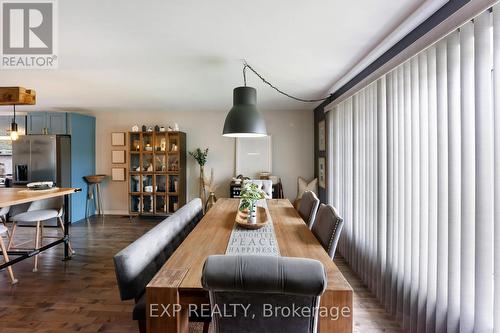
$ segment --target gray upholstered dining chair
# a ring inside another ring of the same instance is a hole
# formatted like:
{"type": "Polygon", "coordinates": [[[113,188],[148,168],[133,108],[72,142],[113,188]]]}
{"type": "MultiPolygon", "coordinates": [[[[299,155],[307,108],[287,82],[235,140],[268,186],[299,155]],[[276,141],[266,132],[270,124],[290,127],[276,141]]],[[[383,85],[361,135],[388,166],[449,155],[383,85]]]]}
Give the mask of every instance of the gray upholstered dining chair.
{"type": "Polygon", "coordinates": [[[312,228],[313,233],[320,242],[329,255],[333,260],[336,248],[341,234],[342,228],[344,223],[342,218],[338,214],[335,208],[330,205],[321,204],[316,215],[316,218],[312,228]]]}
{"type": "MultiPolygon", "coordinates": [[[[35,242],[35,249],[39,249],[42,245],[43,238],[55,238],[51,236],[43,236],[43,229],[44,223],[55,218],[58,226],[64,234],[64,223],[62,219],[63,211],[63,198],[52,198],[43,200],[35,201],[30,205],[27,211],[13,216],[11,220],[13,223],[8,249],[12,247],[15,234],[17,227],[36,227],[34,244],[35,242]]],[[[34,259],[34,265],[33,272],[38,272],[38,253],[34,259]]],[[[71,252],[74,253],[70,241],[69,246],[71,252]]]]}
{"type": "Polygon", "coordinates": [[[202,286],[209,291],[211,307],[221,309],[226,308],[232,304],[240,304],[230,316],[221,315],[214,312],[212,316],[214,333],[252,332],[285,332],[289,333],[316,332],[318,315],[319,300],[327,285],[327,280],[324,268],[321,262],[312,259],[246,255],[242,256],[214,255],[208,257],[204,265],[202,275],[202,286]],[[310,309],[310,313],[303,316],[287,316],[284,312],[278,311],[278,307],[287,307],[291,310],[294,306],[310,309]]]}
{"type": "MultiPolygon", "coordinates": [[[[9,262],[9,257],[7,252],[7,248],[3,240],[3,235],[7,235],[8,231],[7,227],[2,224],[0,224],[0,248],[2,252],[4,259],[5,263],[9,262]]],[[[12,284],[16,284],[18,281],[14,276],[12,268],[12,266],[8,266],[7,269],[8,274],[12,284]]]]}
{"type": "Polygon", "coordinates": [[[298,212],[311,230],[312,228],[320,202],[315,193],[311,191],[306,191],[302,196],[298,209],[298,212]]]}
{"type": "Polygon", "coordinates": [[[253,179],[249,179],[251,180],[247,180],[246,182],[255,184],[259,186],[265,194],[266,199],[271,199],[272,197],[273,186],[272,180],[267,180],[253,179]]]}

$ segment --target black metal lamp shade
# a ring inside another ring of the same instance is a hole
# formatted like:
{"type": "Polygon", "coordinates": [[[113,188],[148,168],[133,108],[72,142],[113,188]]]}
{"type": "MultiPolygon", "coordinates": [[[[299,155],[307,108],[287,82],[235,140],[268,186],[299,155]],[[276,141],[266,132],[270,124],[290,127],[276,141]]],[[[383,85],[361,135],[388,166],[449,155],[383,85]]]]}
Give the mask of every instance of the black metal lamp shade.
{"type": "Polygon", "coordinates": [[[223,130],[223,136],[230,137],[262,137],[267,135],[266,125],[261,114],[256,107],[256,89],[251,87],[238,87],[233,90],[233,106],[226,117],[223,130]]]}

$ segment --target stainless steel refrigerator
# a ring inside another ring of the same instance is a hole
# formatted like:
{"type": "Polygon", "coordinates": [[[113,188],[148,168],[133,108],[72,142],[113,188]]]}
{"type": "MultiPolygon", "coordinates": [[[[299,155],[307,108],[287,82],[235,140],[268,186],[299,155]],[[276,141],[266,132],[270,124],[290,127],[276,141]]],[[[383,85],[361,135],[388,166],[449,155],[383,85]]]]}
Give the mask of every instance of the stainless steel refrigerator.
{"type": "Polygon", "coordinates": [[[23,185],[30,182],[47,181],[54,181],[58,187],[71,187],[71,137],[68,135],[24,135],[12,143],[13,185],[23,185]]]}
{"type": "MultiPolygon", "coordinates": [[[[76,192],[70,196],[70,213],[72,222],[80,221],[85,218],[85,204],[87,196],[87,186],[83,177],[96,174],[95,165],[95,142],[96,138],[94,117],[75,113],[64,113],[66,117],[66,128],[59,129],[64,135],[51,134],[47,135],[29,134],[25,136],[20,136],[18,140],[13,143],[12,162],[12,170],[14,186],[25,186],[27,182],[42,181],[54,181],[58,187],[82,188],[82,192],[76,192]]],[[[35,120],[29,120],[28,132],[33,131],[35,120]]],[[[28,114],[36,119],[41,114],[37,111],[28,114]]]]}

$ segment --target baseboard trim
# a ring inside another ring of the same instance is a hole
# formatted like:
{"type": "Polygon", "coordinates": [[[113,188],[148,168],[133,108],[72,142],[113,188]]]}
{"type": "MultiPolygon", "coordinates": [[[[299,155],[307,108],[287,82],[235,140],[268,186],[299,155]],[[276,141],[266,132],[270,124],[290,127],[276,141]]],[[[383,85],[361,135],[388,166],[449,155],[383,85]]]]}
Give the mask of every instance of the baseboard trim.
{"type": "Polygon", "coordinates": [[[129,211],[127,210],[104,210],[104,214],[107,215],[129,215],[129,211]]]}

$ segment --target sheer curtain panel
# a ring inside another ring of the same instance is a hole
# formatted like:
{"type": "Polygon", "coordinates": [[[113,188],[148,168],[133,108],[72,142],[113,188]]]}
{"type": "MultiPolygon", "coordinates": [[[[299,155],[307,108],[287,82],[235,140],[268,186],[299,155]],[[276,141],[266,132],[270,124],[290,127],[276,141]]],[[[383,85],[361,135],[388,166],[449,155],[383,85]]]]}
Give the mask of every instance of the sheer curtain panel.
{"type": "Polygon", "coordinates": [[[378,298],[408,332],[463,332],[500,333],[500,7],[496,5],[441,40],[336,105],[327,114],[329,126],[329,200],[344,217],[345,225],[339,248],[340,252],[378,298]]]}

